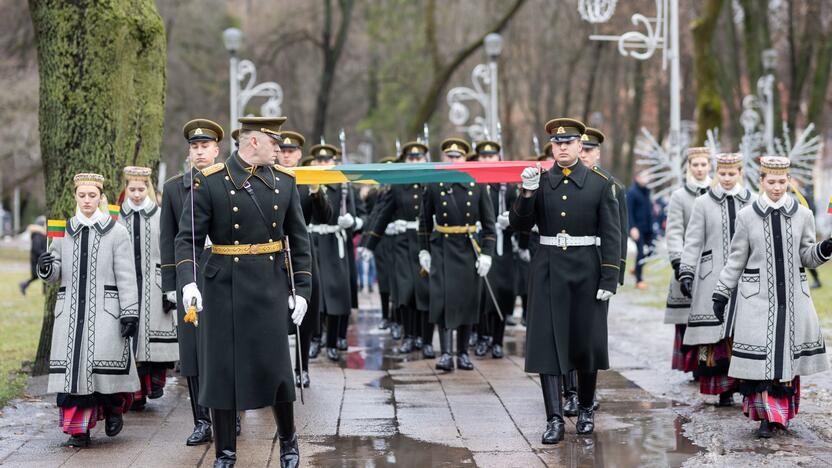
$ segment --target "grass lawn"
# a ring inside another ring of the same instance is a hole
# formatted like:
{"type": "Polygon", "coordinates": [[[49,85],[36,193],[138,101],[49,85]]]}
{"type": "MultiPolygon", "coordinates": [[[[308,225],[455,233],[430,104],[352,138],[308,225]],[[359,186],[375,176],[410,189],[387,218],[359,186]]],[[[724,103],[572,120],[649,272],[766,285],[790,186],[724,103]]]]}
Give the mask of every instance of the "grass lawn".
{"type": "Polygon", "coordinates": [[[23,394],[28,376],[28,370],[35,358],[41,327],[43,304],[43,295],[40,281],[34,283],[28,288],[26,297],[21,295],[17,285],[28,277],[28,253],[6,249],[0,249],[0,409],[11,399],[19,397],[23,394]]]}

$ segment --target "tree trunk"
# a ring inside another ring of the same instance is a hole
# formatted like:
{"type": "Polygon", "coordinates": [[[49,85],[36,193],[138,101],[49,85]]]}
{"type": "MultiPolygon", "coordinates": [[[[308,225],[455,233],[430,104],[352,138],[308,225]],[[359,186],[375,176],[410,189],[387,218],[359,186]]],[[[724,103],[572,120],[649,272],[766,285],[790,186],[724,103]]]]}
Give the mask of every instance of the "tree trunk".
{"type": "Polygon", "coordinates": [[[587,88],[585,91],[583,117],[583,122],[588,123],[592,104],[595,85],[599,64],[601,60],[601,55],[603,43],[601,41],[597,41],[594,45],[592,60],[590,66],[589,80],[587,84],[587,88]]]}
{"type": "Polygon", "coordinates": [[[694,145],[704,144],[708,129],[719,128],[722,123],[722,104],[719,92],[717,71],[718,65],[712,51],[713,39],[720,12],[723,5],[723,0],[706,0],[702,16],[693,21],[691,28],[694,42],[693,47],[694,54],[695,86],[697,97],[696,111],[697,127],[697,135],[694,141],[694,145]]]}
{"type": "Polygon", "coordinates": [[[313,133],[314,141],[318,141],[325,135],[327,114],[332,87],[334,83],[336,68],[346,41],[355,0],[339,0],[341,17],[338,30],[332,43],[332,0],[325,0],[324,26],[322,32],[322,49],[324,58],[319,90],[317,94],[313,133]]]}
{"type": "MultiPolygon", "coordinates": [[[[29,0],[29,6],[37,43],[39,71],[39,125],[49,219],[65,219],[73,214],[74,204],[72,177],[77,172],[96,172],[106,176],[105,193],[112,202],[120,189],[122,168],[127,165],[142,165],[155,167],[158,163],[163,128],[166,48],[164,27],[153,0],[78,0],[71,2],[60,0],[29,0]]],[[[45,303],[44,319],[34,370],[37,375],[47,372],[52,330],[56,287],[51,287],[45,303]]]]}
{"type": "MultiPolygon", "coordinates": [[[[423,124],[428,121],[437,109],[441,95],[454,73],[471,54],[482,46],[485,36],[490,33],[502,31],[511,19],[527,0],[516,0],[513,4],[499,20],[488,31],[455,54],[451,60],[439,68],[435,68],[432,81],[422,98],[417,110],[408,122],[406,135],[414,135],[420,132],[423,124]]],[[[433,40],[428,36],[428,44],[433,40]]]]}
{"type": "Polygon", "coordinates": [[[628,118],[629,124],[629,137],[627,159],[625,167],[623,168],[625,172],[624,179],[628,181],[632,180],[635,161],[635,152],[636,140],[640,130],[641,115],[644,93],[644,84],[643,61],[636,60],[634,65],[633,84],[634,91],[628,118]]]}
{"type": "Polygon", "coordinates": [[[799,44],[795,27],[795,6],[793,1],[788,1],[788,33],[789,55],[789,67],[790,77],[787,107],[787,121],[790,131],[794,134],[796,127],[796,120],[799,110],[804,87],[809,74],[813,52],[820,28],[820,13],[819,2],[808,2],[799,44]]]}
{"type": "Polygon", "coordinates": [[[832,31],[827,31],[820,43],[817,49],[815,60],[815,69],[811,85],[809,106],[807,116],[808,122],[814,123],[817,132],[821,133],[824,126],[824,119],[826,103],[826,97],[829,85],[830,75],[830,71],[832,71],[832,31]]]}

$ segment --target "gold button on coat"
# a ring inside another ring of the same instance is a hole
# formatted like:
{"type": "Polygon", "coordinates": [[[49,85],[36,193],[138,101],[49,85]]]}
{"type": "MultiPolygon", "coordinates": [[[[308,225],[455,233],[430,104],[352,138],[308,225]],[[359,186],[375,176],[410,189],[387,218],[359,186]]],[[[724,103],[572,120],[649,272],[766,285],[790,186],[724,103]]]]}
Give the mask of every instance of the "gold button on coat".
{"type": "Polygon", "coordinates": [[[566,216],[566,212],[561,212],[561,216],[564,217],[566,216]]]}
{"type": "Polygon", "coordinates": [[[234,228],[237,229],[239,229],[239,224],[234,224],[234,228]]]}

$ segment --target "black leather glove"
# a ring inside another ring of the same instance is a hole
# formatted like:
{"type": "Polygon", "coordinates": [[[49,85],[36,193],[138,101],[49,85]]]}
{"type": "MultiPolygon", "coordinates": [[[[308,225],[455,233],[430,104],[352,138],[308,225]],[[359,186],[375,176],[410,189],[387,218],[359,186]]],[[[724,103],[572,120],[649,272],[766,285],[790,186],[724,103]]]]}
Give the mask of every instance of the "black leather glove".
{"type": "Polygon", "coordinates": [[[125,338],[131,337],[136,338],[138,331],[138,319],[134,317],[130,317],[121,320],[121,336],[125,338]]]}
{"type": "Polygon", "coordinates": [[[716,317],[720,324],[724,322],[724,316],[725,308],[729,299],[720,294],[714,294],[712,298],[713,300],[713,310],[716,317]]]}
{"type": "Polygon", "coordinates": [[[38,269],[42,271],[48,271],[55,259],[54,253],[48,251],[43,253],[39,256],[37,261],[38,269]]]}
{"type": "Polygon", "coordinates": [[[176,309],[177,307],[176,303],[172,302],[169,301],[166,296],[163,295],[162,301],[163,311],[164,313],[168,313],[171,311],[176,309]]]}
{"type": "Polygon", "coordinates": [[[680,279],[680,267],[681,261],[680,259],[676,259],[671,261],[671,265],[674,271],[674,276],[677,281],[681,280],[680,279]]]}
{"type": "Polygon", "coordinates": [[[692,298],[692,287],[693,279],[689,276],[685,276],[680,278],[679,283],[680,281],[680,290],[683,295],[688,298],[692,298]]]}
{"type": "Polygon", "coordinates": [[[832,254],[832,240],[828,239],[822,241],[820,247],[820,251],[823,256],[827,258],[829,258],[832,254]]]}

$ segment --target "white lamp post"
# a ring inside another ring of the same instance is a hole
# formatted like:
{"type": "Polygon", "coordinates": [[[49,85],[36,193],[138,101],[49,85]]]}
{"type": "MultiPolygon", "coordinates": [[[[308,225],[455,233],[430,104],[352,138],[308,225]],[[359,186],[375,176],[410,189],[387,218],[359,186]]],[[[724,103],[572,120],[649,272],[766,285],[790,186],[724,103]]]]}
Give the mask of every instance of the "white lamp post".
{"type": "Polygon", "coordinates": [[[266,97],[266,102],[261,106],[260,113],[263,116],[275,117],[281,115],[281,106],[283,98],[283,91],[280,85],[275,82],[265,82],[256,84],[256,67],[250,60],[241,60],[237,59],[237,53],[242,41],[242,32],[236,28],[229,28],[223,31],[223,42],[229,53],[230,109],[230,125],[227,129],[230,131],[237,127],[239,118],[244,114],[246,105],[253,96],[266,97]]]}
{"type": "Polygon", "coordinates": [[[503,39],[498,33],[490,33],[484,39],[484,47],[488,60],[488,64],[480,64],[475,67],[471,75],[472,87],[456,87],[450,90],[447,95],[447,102],[449,106],[449,118],[459,131],[466,132],[471,140],[476,141],[488,138],[497,138],[499,133],[498,86],[498,68],[497,61],[502,51],[503,39]],[[486,116],[477,115],[472,118],[466,101],[473,101],[479,104],[486,116]]]}

